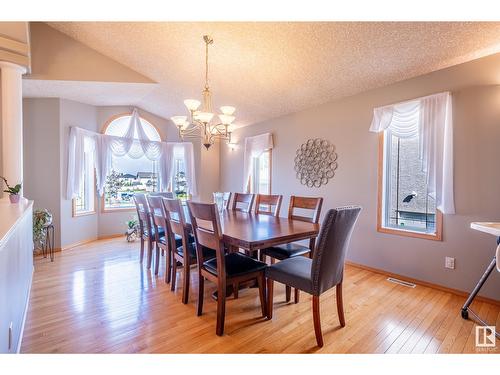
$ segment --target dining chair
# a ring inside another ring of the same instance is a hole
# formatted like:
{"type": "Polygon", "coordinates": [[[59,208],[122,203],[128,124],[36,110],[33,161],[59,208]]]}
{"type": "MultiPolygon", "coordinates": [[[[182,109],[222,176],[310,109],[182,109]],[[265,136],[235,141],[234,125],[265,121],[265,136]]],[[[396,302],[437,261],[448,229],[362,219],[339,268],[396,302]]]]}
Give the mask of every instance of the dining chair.
{"type": "Polygon", "coordinates": [[[257,194],[255,201],[255,214],[262,214],[274,216],[279,216],[279,214],[283,197],[282,195],[271,195],[257,194]]]}
{"type": "Polygon", "coordinates": [[[219,214],[215,204],[198,203],[187,201],[193,231],[196,241],[196,246],[198,266],[199,286],[197,312],[198,317],[203,314],[204,284],[205,278],[217,284],[217,314],[216,335],[223,336],[224,329],[226,298],[226,286],[248,281],[256,280],[259,288],[262,316],[266,316],[266,298],[264,270],[268,265],[238,252],[225,254],[219,214]],[[215,250],[216,258],[206,259],[203,246],[215,250]]]}
{"type": "MultiPolygon", "coordinates": [[[[301,197],[291,195],[290,200],[288,214],[288,219],[313,223],[318,224],[323,201],[323,197],[301,197]],[[304,216],[308,211],[311,216],[304,216]],[[301,210],[298,213],[294,210],[301,210]]],[[[271,264],[275,263],[275,259],[282,260],[290,258],[309,254],[311,258],[311,252],[314,250],[316,238],[310,238],[308,247],[301,244],[293,242],[285,244],[279,245],[264,249],[261,252],[261,260],[265,262],[265,257],[268,256],[271,258],[271,264]]],[[[289,302],[291,297],[291,290],[290,286],[286,286],[286,301],[289,302]]],[[[294,302],[299,303],[299,291],[296,289],[294,293],[294,302]]]]}
{"type": "MultiPolygon", "coordinates": [[[[183,291],[182,302],[187,305],[189,297],[190,273],[191,266],[197,264],[196,246],[194,243],[194,238],[189,234],[185,219],[183,207],[178,199],[172,199],[162,198],[164,208],[166,216],[167,231],[173,235],[170,238],[170,245],[172,261],[172,267],[171,290],[175,292],[176,286],[176,279],[178,263],[182,266],[184,271],[183,284],[183,291]]],[[[204,247],[202,249],[205,259],[210,259],[215,257],[215,251],[204,247]]],[[[170,273],[170,268],[167,268],[167,272],[170,273]]]]}
{"type": "Polygon", "coordinates": [[[223,203],[224,209],[229,209],[230,205],[231,197],[232,197],[232,193],[230,192],[223,192],[223,203]]]}
{"type": "MultiPolygon", "coordinates": [[[[148,201],[145,194],[141,193],[135,193],[133,197],[134,202],[136,206],[140,230],[141,247],[140,258],[142,264],[144,253],[144,243],[146,239],[148,244],[147,255],[147,268],[150,269],[152,264],[152,259],[153,243],[155,240],[155,235],[150,214],[150,210],[148,201]]],[[[160,228],[160,237],[165,235],[164,230],[160,228]]]]}
{"type": "Polygon", "coordinates": [[[240,193],[234,193],[234,196],[232,204],[231,209],[237,211],[247,212],[247,213],[251,211],[255,196],[254,194],[240,193]]]}
{"type": "Polygon", "coordinates": [[[160,248],[167,256],[167,270],[170,266],[170,252],[168,240],[167,241],[168,235],[166,217],[161,196],[156,196],[148,195],[147,198],[149,205],[150,213],[152,221],[155,245],[156,252],[155,257],[155,268],[154,272],[157,276],[159,272],[160,256],[160,248]]]}
{"type": "Polygon", "coordinates": [[[174,193],[172,192],[152,192],[148,194],[150,195],[148,196],[160,196],[158,197],[173,199],[174,197],[174,193]]]}
{"type": "Polygon", "coordinates": [[[274,281],[289,285],[312,295],[312,304],[314,327],[316,340],[319,347],[323,347],[323,340],[320,319],[320,295],[336,286],[336,298],[338,315],[341,327],[345,327],[345,320],[342,296],[342,284],[345,259],[354,227],[361,210],[358,206],[334,208],[328,211],[323,221],[319,236],[318,243],[312,258],[302,257],[292,257],[269,266],[266,270],[268,299],[267,304],[268,319],[272,319],[273,313],[273,297],[274,281]]]}

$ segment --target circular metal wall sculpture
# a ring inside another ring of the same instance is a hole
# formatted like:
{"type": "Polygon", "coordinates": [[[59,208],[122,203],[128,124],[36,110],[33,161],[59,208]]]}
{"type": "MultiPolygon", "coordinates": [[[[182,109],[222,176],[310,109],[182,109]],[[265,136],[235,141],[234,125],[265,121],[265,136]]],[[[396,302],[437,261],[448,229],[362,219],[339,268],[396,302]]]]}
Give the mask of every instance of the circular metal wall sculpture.
{"type": "Polygon", "coordinates": [[[305,143],[304,143],[296,150],[295,165],[296,177],[300,180],[301,184],[310,187],[319,187],[328,183],[331,178],[333,178],[338,165],[336,161],[338,156],[335,152],[335,146],[326,140],[317,138],[318,139],[310,139],[305,143]]]}

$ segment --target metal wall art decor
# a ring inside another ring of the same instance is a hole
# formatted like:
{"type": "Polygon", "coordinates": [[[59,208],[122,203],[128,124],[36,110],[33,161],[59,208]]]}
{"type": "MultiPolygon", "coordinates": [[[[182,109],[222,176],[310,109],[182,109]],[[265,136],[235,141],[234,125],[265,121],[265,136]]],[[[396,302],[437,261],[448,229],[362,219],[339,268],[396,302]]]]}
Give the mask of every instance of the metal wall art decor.
{"type": "Polygon", "coordinates": [[[331,178],[333,178],[338,165],[336,161],[337,157],[334,146],[327,140],[317,138],[315,139],[310,139],[301,145],[296,151],[295,164],[296,177],[301,183],[303,185],[310,187],[319,187],[328,183],[331,178]]]}

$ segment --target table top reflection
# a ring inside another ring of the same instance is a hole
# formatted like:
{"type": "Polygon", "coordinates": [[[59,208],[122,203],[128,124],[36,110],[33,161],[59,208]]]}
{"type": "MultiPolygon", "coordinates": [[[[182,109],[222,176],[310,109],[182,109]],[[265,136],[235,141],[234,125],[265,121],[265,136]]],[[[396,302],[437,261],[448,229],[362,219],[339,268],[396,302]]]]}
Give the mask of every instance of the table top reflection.
{"type": "MultiPolygon", "coordinates": [[[[261,214],[248,213],[226,209],[222,211],[220,216],[223,235],[223,241],[228,245],[240,247],[249,250],[256,250],[290,242],[313,238],[318,236],[319,230],[319,224],[315,224],[291,219],[261,214]]],[[[191,225],[187,206],[183,206],[185,211],[186,224],[191,225]]]]}

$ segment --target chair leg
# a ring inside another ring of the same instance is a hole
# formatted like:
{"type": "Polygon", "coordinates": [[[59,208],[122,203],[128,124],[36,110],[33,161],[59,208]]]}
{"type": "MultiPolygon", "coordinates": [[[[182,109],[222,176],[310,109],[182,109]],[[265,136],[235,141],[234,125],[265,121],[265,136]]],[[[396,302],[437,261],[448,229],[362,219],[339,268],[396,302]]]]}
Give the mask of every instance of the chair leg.
{"type": "Polygon", "coordinates": [[[314,327],[317,344],[319,347],[323,347],[323,340],[321,328],[320,315],[320,303],[319,298],[321,297],[313,295],[313,301],[312,299],[313,309],[313,315],[314,327]]]}
{"type": "Polygon", "coordinates": [[[226,292],[225,283],[219,283],[218,287],[217,306],[217,316],[216,333],[218,336],[222,336],[224,332],[225,313],[226,297],[226,292]]]}
{"type": "Polygon", "coordinates": [[[233,283],[233,289],[234,299],[238,299],[239,293],[238,295],[239,289],[239,284],[240,283],[237,282],[233,283]]]}
{"type": "Polygon", "coordinates": [[[291,287],[287,285],[286,286],[286,302],[290,302],[291,298],[291,287]]]}
{"type": "Polygon", "coordinates": [[[294,302],[295,304],[299,303],[300,294],[300,290],[296,288],[294,290],[294,302]]]}
{"type": "Polygon", "coordinates": [[[337,309],[340,323],[341,327],[345,327],[345,319],[343,307],[342,287],[342,282],[336,286],[336,293],[337,309]]]}
{"type": "Polygon", "coordinates": [[[140,243],[141,241],[140,254],[140,263],[144,262],[143,261],[144,255],[144,239],[141,235],[140,243]]]}
{"type": "Polygon", "coordinates": [[[265,317],[267,316],[266,305],[266,297],[265,276],[263,272],[261,275],[257,277],[257,281],[259,290],[259,295],[261,304],[262,316],[265,317]]]}
{"type": "Polygon", "coordinates": [[[273,299],[274,281],[268,277],[267,282],[267,317],[269,320],[272,319],[273,315],[273,299]]]}
{"type": "Polygon", "coordinates": [[[173,256],[172,259],[172,266],[171,285],[171,291],[175,291],[176,287],[177,271],[177,261],[175,256],[173,256]]]}
{"type": "Polygon", "coordinates": [[[184,267],[184,271],[183,288],[183,297],[182,301],[185,305],[186,304],[188,303],[189,295],[190,275],[190,266],[187,261],[186,263],[185,261],[184,267]]]}
{"type": "Polygon", "coordinates": [[[155,241],[155,248],[156,252],[155,257],[155,275],[158,275],[159,273],[160,255],[160,249],[157,243],[155,241]]]}
{"type": "Polygon", "coordinates": [[[165,279],[165,283],[169,283],[171,279],[171,267],[172,267],[171,263],[171,259],[172,255],[170,249],[167,248],[166,255],[166,264],[165,279]]]}
{"type": "Polygon", "coordinates": [[[200,272],[199,276],[198,291],[197,314],[197,316],[201,316],[202,314],[204,298],[204,277],[203,277],[200,272]]]}
{"type": "Polygon", "coordinates": [[[152,263],[152,254],[153,248],[152,250],[153,245],[151,239],[150,241],[150,237],[148,237],[148,241],[147,256],[147,269],[151,269],[152,263]]]}

